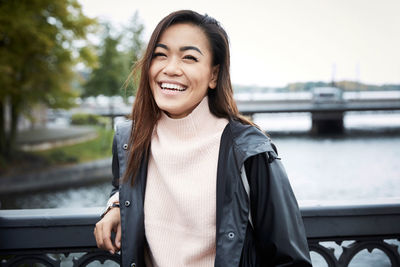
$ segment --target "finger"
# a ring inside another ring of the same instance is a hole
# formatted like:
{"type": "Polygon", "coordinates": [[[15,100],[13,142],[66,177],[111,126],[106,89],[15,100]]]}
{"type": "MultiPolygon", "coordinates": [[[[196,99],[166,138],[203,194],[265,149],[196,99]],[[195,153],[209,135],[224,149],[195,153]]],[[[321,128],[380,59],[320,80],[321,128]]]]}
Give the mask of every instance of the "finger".
{"type": "Polygon", "coordinates": [[[96,242],[96,246],[98,247],[98,243],[96,233],[96,226],[95,226],[93,231],[93,235],[94,237],[96,242]]]}
{"type": "Polygon", "coordinates": [[[115,252],[115,248],[112,242],[111,237],[111,233],[112,227],[110,224],[106,224],[103,226],[102,239],[103,245],[103,249],[107,250],[112,254],[116,253],[115,252]]]}
{"type": "Polygon", "coordinates": [[[121,249],[121,224],[118,224],[117,228],[115,241],[115,245],[118,251],[119,250],[121,249]]]}
{"type": "Polygon", "coordinates": [[[97,223],[95,228],[94,233],[96,241],[96,243],[98,248],[103,248],[103,242],[101,236],[102,238],[102,225],[98,223],[97,223]]]}

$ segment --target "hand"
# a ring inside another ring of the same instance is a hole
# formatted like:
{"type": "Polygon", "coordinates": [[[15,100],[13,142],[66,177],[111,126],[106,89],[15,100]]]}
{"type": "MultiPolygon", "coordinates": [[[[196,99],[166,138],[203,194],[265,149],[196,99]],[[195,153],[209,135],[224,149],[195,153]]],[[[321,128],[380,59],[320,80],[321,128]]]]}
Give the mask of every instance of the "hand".
{"type": "Polygon", "coordinates": [[[121,229],[120,208],[113,208],[108,211],[106,215],[98,222],[97,222],[94,230],[94,234],[98,248],[102,249],[107,250],[112,254],[120,250],[121,246],[121,229]],[[112,231],[116,233],[114,245],[111,239],[111,233],[112,231]]]}

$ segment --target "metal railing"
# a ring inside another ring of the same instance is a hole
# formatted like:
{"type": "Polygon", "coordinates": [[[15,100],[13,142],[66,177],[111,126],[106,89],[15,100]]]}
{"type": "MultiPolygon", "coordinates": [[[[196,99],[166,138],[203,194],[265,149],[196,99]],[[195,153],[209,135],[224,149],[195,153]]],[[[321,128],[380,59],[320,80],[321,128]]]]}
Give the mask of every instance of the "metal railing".
{"type": "MultiPolygon", "coordinates": [[[[113,261],[116,266],[121,262],[119,254],[113,255],[96,248],[93,232],[94,225],[99,219],[102,208],[80,208],[78,209],[44,209],[22,210],[0,210],[0,252],[1,266],[13,266],[41,264],[47,266],[61,266],[61,261],[71,254],[78,253],[73,260],[73,266],[92,266],[97,261],[101,263],[113,261]]],[[[386,259],[393,266],[400,266],[400,256],[398,248],[400,237],[400,204],[393,203],[387,204],[314,207],[302,207],[301,211],[307,234],[310,250],[319,255],[325,261],[324,266],[347,266],[361,250],[367,249],[370,253],[374,249],[380,250],[386,255],[386,259]],[[327,241],[335,242],[341,249],[335,250],[326,245],[327,241]]]]}

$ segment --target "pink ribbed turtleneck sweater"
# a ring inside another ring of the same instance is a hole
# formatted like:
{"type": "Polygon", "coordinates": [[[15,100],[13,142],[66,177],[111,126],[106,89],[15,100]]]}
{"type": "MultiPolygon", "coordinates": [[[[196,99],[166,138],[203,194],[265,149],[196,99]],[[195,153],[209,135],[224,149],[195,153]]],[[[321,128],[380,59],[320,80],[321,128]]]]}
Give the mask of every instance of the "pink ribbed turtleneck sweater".
{"type": "Polygon", "coordinates": [[[218,155],[221,136],[228,121],[214,116],[209,110],[207,97],[205,97],[192,113],[181,119],[172,119],[163,113],[154,130],[151,142],[151,151],[148,166],[148,173],[145,197],[144,211],[145,217],[145,233],[150,249],[153,265],[163,267],[172,266],[199,267],[214,266],[216,247],[215,242],[216,220],[216,182],[218,155]]]}

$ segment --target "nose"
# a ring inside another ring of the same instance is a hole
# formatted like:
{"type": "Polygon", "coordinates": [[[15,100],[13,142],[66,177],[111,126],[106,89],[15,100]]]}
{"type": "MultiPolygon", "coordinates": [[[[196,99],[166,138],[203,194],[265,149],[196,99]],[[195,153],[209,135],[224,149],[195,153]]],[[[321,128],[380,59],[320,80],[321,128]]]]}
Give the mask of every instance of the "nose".
{"type": "Polygon", "coordinates": [[[181,66],[178,59],[176,58],[172,58],[167,61],[165,67],[164,65],[163,73],[169,76],[178,76],[182,75],[182,71],[181,66]]]}

